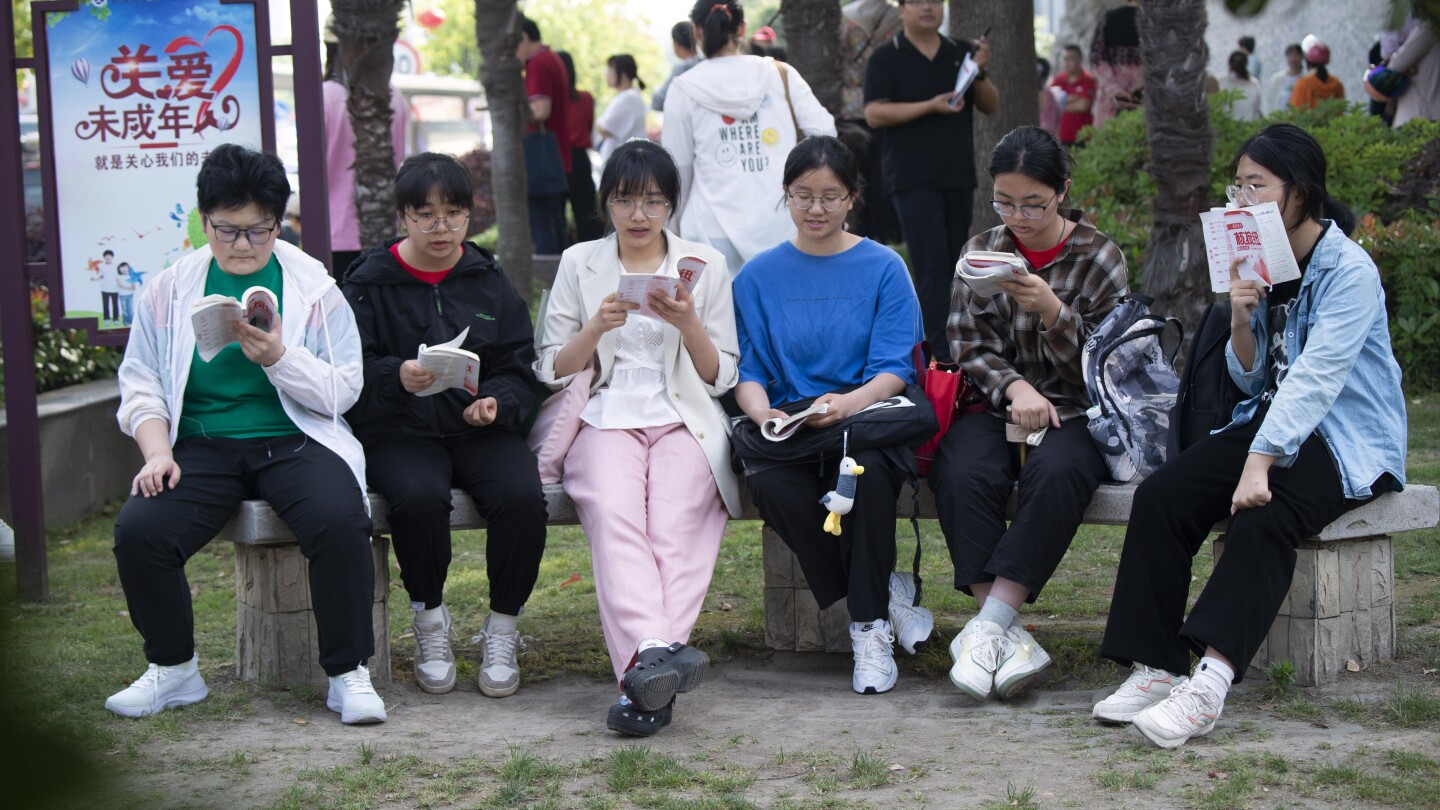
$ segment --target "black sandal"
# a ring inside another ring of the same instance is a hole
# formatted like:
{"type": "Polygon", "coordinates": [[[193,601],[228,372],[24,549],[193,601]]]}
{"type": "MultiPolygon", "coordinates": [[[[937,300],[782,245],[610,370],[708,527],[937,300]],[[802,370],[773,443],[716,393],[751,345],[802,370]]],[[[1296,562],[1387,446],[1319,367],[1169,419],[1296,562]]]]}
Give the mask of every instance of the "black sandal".
{"type": "Polygon", "coordinates": [[[607,729],[631,736],[649,737],[671,723],[674,701],[673,696],[667,705],[657,711],[644,711],[632,703],[618,702],[610,707],[607,719],[607,729]]]}
{"type": "Polygon", "coordinates": [[[638,654],[636,663],[623,675],[622,686],[625,694],[636,707],[644,711],[656,711],[672,702],[676,693],[690,691],[698,685],[709,664],[709,659],[705,652],[678,642],[663,648],[650,648],[638,654]]]}

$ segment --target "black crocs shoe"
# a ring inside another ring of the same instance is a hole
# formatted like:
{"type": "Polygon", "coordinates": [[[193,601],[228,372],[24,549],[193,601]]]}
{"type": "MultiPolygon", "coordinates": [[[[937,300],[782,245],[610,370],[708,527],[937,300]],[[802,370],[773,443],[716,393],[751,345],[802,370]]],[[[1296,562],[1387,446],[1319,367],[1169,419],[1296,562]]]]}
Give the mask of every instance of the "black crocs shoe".
{"type": "Polygon", "coordinates": [[[688,692],[697,686],[709,664],[708,656],[702,651],[677,642],[663,648],[657,647],[648,649],[638,654],[636,663],[622,677],[622,686],[625,694],[636,707],[645,711],[654,711],[666,706],[678,692],[688,692]]]}
{"type": "Polygon", "coordinates": [[[673,712],[674,700],[673,696],[667,705],[657,711],[644,711],[632,703],[618,702],[610,707],[607,719],[607,728],[626,735],[644,737],[652,736],[662,728],[670,724],[673,712]]]}

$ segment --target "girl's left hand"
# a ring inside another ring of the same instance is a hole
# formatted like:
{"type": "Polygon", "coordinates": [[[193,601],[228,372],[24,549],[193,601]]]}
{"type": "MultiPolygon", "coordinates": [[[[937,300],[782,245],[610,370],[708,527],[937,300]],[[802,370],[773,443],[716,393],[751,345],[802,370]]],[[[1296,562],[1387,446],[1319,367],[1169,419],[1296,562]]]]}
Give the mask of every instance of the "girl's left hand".
{"type": "Polygon", "coordinates": [[[688,329],[701,326],[695,307],[693,295],[683,284],[677,284],[676,298],[672,298],[659,291],[651,293],[649,297],[650,305],[660,319],[674,326],[683,333],[688,329]]]}
{"type": "Polygon", "coordinates": [[[814,400],[815,403],[829,403],[829,410],[823,414],[813,414],[806,419],[806,425],[816,428],[822,428],[837,424],[858,410],[855,403],[849,395],[831,392],[821,395],[814,400]]]}
{"type": "Polygon", "coordinates": [[[281,320],[278,313],[269,332],[258,328],[242,320],[236,323],[240,346],[247,359],[263,367],[269,367],[279,360],[286,350],[281,338],[282,332],[281,320]]]}
{"type": "Polygon", "coordinates": [[[486,427],[495,421],[498,410],[497,400],[493,397],[484,397],[477,400],[467,407],[463,413],[464,420],[469,424],[476,427],[486,427]]]}
{"type": "Polygon", "coordinates": [[[1012,280],[998,281],[1000,287],[1015,300],[1016,304],[1026,311],[1043,315],[1048,311],[1058,310],[1060,301],[1043,277],[1033,274],[1028,274],[1012,280]]]}
{"type": "Polygon", "coordinates": [[[1265,461],[1257,462],[1254,455],[1247,461],[1240,480],[1232,496],[1232,515],[1243,509],[1248,509],[1263,506],[1271,502],[1272,496],[1268,483],[1268,468],[1273,461],[1267,457],[1265,461]]]}

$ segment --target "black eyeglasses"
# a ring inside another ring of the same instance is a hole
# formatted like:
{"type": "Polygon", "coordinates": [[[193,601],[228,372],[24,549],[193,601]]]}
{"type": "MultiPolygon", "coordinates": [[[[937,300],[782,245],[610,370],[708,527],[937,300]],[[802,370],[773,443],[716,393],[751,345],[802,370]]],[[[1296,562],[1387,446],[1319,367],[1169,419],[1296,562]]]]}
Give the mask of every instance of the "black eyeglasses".
{"type": "Polygon", "coordinates": [[[279,228],[278,222],[268,227],[253,227],[244,229],[233,226],[217,224],[205,217],[206,223],[210,225],[217,241],[226,244],[231,244],[237,241],[240,235],[244,234],[248,243],[252,245],[261,245],[267,243],[279,228]]]}

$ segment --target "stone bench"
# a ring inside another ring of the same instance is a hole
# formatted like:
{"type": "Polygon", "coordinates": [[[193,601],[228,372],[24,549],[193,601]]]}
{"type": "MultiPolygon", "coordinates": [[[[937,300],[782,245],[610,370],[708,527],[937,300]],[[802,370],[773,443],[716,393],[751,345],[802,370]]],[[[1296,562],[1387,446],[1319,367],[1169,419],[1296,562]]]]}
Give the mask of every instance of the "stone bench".
{"type": "MultiPolygon", "coordinates": [[[[1293,584],[1268,637],[1252,665],[1261,668],[1284,658],[1294,663],[1298,685],[1317,685],[1333,679],[1351,659],[1363,664],[1393,658],[1395,651],[1393,533],[1435,527],[1440,521],[1440,492],[1429,486],[1409,486],[1404,492],[1388,494],[1342,517],[1300,547],[1293,584]]],[[[288,529],[265,501],[246,501],[217,538],[236,543],[237,619],[237,668],[240,678],[323,684],[310,606],[306,563],[288,529]]],[[[797,560],[773,530],[762,528],[766,645],[777,650],[849,652],[848,616],[843,601],[822,612],[811,594],[797,560]]],[[[375,534],[372,547],[375,564],[374,620],[377,647],[371,674],[378,683],[390,681],[388,614],[389,573],[387,503],[372,493],[375,534]]],[[[1085,524],[1127,525],[1134,486],[1102,485],[1086,511],[1085,524]]],[[[559,484],[544,487],[551,525],[577,525],[574,505],[559,484]]],[[[455,490],[451,518],[453,531],[485,527],[468,494],[455,490]]],[[[933,496],[923,484],[919,492],[920,518],[937,517],[933,496]]],[[[912,501],[908,486],[900,496],[898,514],[908,518],[912,501]]],[[[743,518],[759,518],[747,497],[743,518]]],[[[1216,557],[1223,551],[1223,533],[1214,545],[1216,557]]]]}

